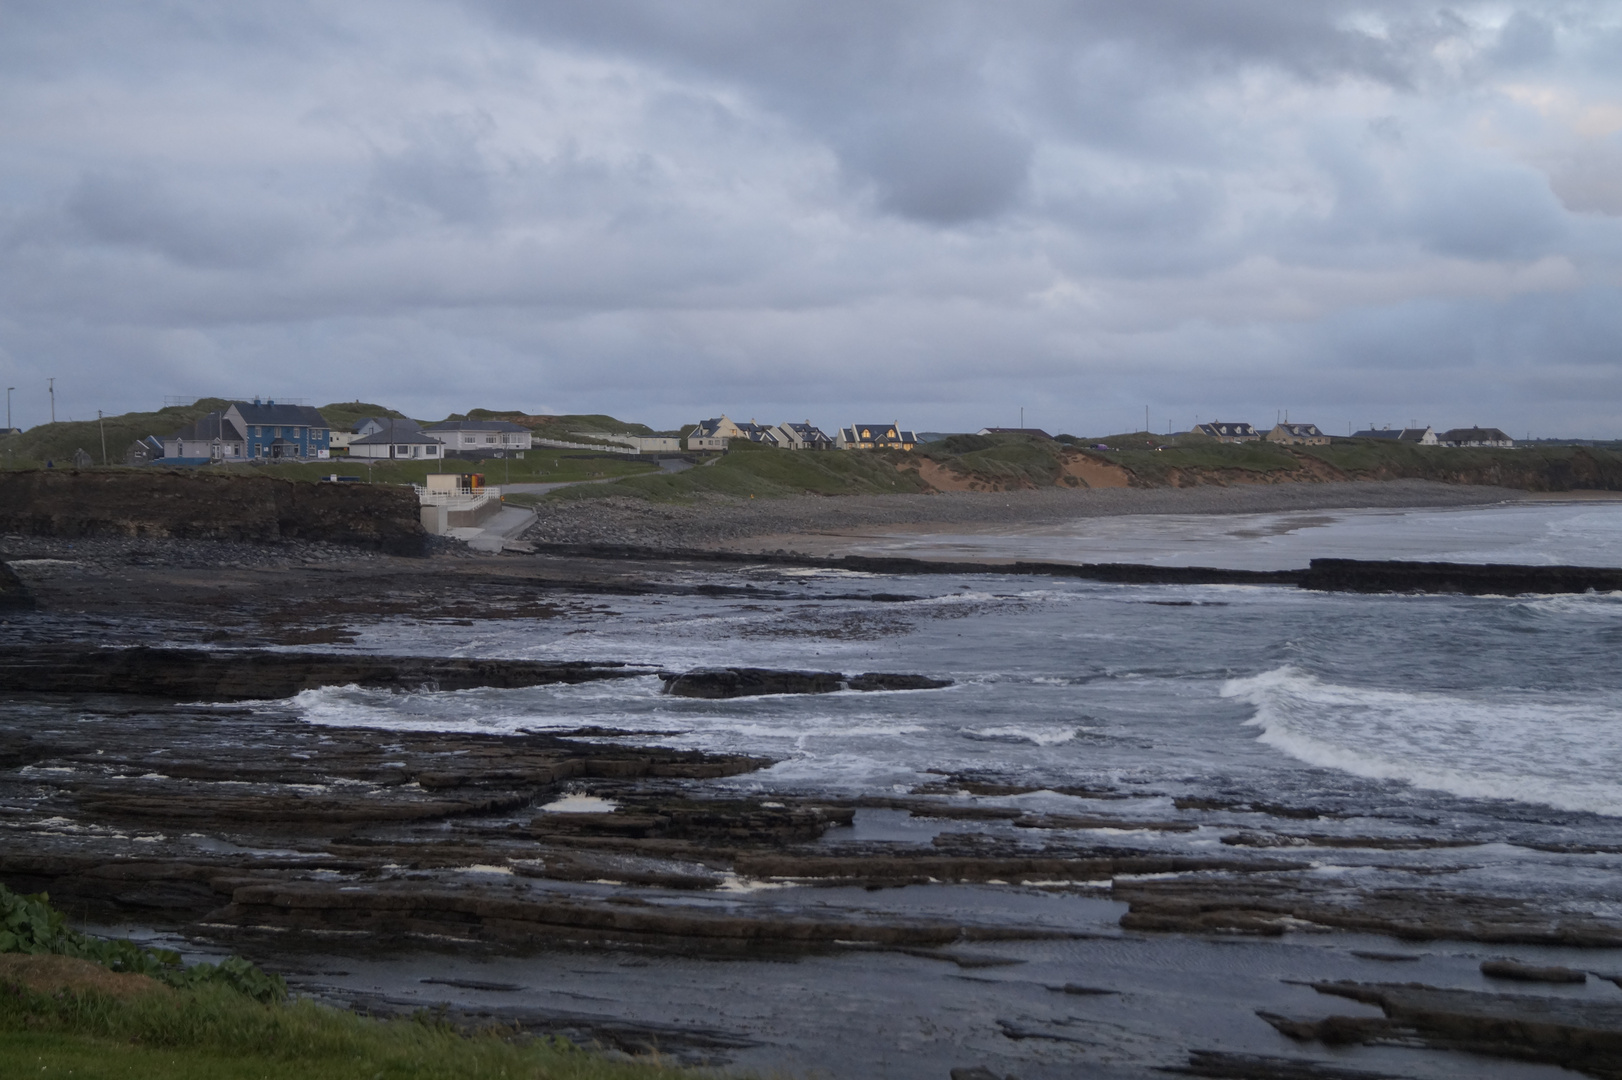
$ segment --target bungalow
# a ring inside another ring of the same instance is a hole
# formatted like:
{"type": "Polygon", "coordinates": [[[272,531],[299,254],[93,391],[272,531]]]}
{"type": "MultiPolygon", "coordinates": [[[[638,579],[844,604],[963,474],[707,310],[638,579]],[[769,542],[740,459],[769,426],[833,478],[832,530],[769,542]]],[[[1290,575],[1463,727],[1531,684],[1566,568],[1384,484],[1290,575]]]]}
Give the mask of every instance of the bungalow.
{"type": "Polygon", "coordinates": [[[898,422],[889,425],[877,424],[858,425],[853,423],[850,427],[840,429],[835,439],[835,445],[841,449],[891,449],[912,450],[918,441],[916,434],[912,431],[899,428],[898,422]]]}
{"type": "Polygon", "coordinates": [[[222,411],[215,410],[164,439],[162,457],[170,459],[187,459],[193,462],[208,461],[245,461],[247,440],[241,429],[222,411]]]}
{"type": "Polygon", "coordinates": [[[1435,446],[1440,442],[1430,425],[1422,429],[1414,428],[1392,429],[1388,427],[1383,429],[1375,429],[1358,430],[1353,437],[1358,438],[1369,438],[1390,440],[1417,445],[1435,446]]]}
{"type": "Polygon", "coordinates": [[[443,457],[443,445],[440,439],[423,431],[415,421],[407,419],[382,418],[380,430],[351,439],[348,449],[350,457],[369,459],[439,459],[443,457]]]}
{"type": "Polygon", "coordinates": [[[1496,428],[1471,427],[1449,430],[1437,438],[1441,444],[1450,447],[1482,447],[1513,448],[1514,442],[1505,432],[1496,428]]]}
{"type": "Polygon", "coordinates": [[[1328,445],[1331,439],[1313,424],[1279,423],[1264,436],[1264,441],[1286,445],[1328,445]]]}
{"type": "Polygon", "coordinates": [[[981,436],[1007,434],[1015,434],[1051,440],[1052,436],[1042,429],[995,427],[984,427],[974,434],[981,436]]]}
{"type": "Polygon", "coordinates": [[[316,408],[303,405],[290,405],[256,399],[252,402],[235,402],[224,411],[224,416],[245,438],[245,457],[258,460],[275,459],[327,459],[330,455],[330,425],[316,408]]]}
{"type": "Polygon", "coordinates": [[[429,426],[425,432],[440,439],[444,444],[446,453],[455,453],[470,457],[528,450],[533,446],[533,433],[530,429],[509,421],[494,420],[449,421],[429,426]]]}
{"type": "Polygon", "coordinates": [[[1196,425],[1195,431],[1213,438],[1223,443],[1242,443],[1261,440],[1262,436],[1250,423],[1214,422],[1196,425]]]}

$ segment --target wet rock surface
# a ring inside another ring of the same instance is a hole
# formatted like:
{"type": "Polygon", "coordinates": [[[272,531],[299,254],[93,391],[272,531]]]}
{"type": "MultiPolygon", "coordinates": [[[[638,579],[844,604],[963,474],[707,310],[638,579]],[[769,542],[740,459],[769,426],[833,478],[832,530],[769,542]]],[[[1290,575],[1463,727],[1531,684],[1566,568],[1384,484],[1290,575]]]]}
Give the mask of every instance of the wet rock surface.
{"type": "Polygon", "coordinates": [[[403,657],[247,650],[206,650],[136,646],[119,648],[67,645],[19,647],[0,655],[0,692],[83,693],[151,696],[177,701],[229,701],[285,698],[318,687],[350,685],[379,688],[456,690],[478,687],[508,688],[631,677],[644,673],[620,663],[557,663],[441,657],[403,657]]]}
{"type": "Polygon", "coordinates": [[[1495,994],[1414,984],[1371,984],[1334,982],[1312,984],[1319,993],[1346,998],[1380,1008],[1384,1017],[1332,1016],[1312,1022],[1263,1013],[1263,1018],[1288,1037],[1334,1044],[1378,1044],[1419,1042],[1437,1048],[1461,1050],[1484,1055],[1555,1064],[1600,1078],[1622,1077],[1622,1002],[1495,994]]]}
{"type": "Polygon", "coordinates": [[[912,674],[868,673],[848,677],[837,672],[787,671],[756,668],[714,668],[680,672],[660,672],[665,692],[674,696],[707,699],[723,699],[780,694],[811,694],[830,693],[845,689],[860,691],[902,691],[940,689],[953,685],[951,680],[912,674]]]}
{"type": "MultiPolygon", "coordinates": [[[[365,703],[408,700],[422,687],[572,685],[592,694],[660,672],[631,654],[578,665],[411,657],[361,649],[371,631],[411,625],[455,643],[493,620],[525,620],[538,636],[590,620],[623,597],[722,603],[754,620],[754,605],[836,595],[857,606],[856,624],[820,624],[816,641],[869,641],[874,621],[926,606],[854,577],[814,594],[789,573],[735,573],[701,561],[566,557],[409,560],[318,545],[189,541],[155,552],[148,541],[106,538],[7,542],[40,609],[0,615],[0,732],[0,881],[51,895],[76,917],[159,929],[201,946],[242,951],[287,973],[303,991],[376,1012],[406,1012],[445,1001],[452,1022],[501,1022],[640,1054],[652,1046],[682,1062],[771,1067],[774,1038],[750,1010],[770,986],[802,1039],[842,1043],[862,1015],[886,1016],[919,994],[913,1045],[937,1047],[930,1077],[960,1065],[999,1076],[1068,1077],[1100,1056],[1194,1075],[1325,1078],[1463,1075],[1342,1055],[1418,1047],[1450,1055],[1475,1048],[1384,1015],[1350,1016],[1321,1030],[1342,1041],[1332,1063],[1320,1046],[1292,1047],[1250,1011],[1261,1000],[1274,1017],[1297,1012],[1309,989],[1257,990],[1255,972],[1337,984],[1397,975],[1482,986],[1484,954],[1529,968],[1590,967],[1586,952],[1622,946],[1622,928],[1603,912],[1500,896],[1465,872],[1505,839],[1370,807],[1329,786],[1258,795],[1219,787],[1197,795],[1094,773],[1088,782],[977,767],[973,756],[854,792],[758,783],[770,759],[676,748],[684,732],[643,719],[582,723],[565,715],[547,733],[380,729],[313,724],[290,695],[332,679],[367,687],[365,703]],[[1163,1027],[1190,1002],[1185,971],[1210,971],[1225,1007],[1243,1002],[1244,1040],[1163,1042],[1163,1027]]],[[[1580,822],[1509,838],[1558,865],[1594,866],[1599,891],[1611,844],[1580,822]]],[[[929,674],[805,672],[852,690],[937,689],[929,674]]],[[[661,714],[729,709],[764,717],[794,701],[659,698],[661,714]]],[[[1585,985],[1523,982],[1504,1009],[1546,1018],[1517,999],[1615,989],[1595,979],[1585,985]]],[[[866,713],[950,696],[861,697],[866,713]]],[[[1593,969],[1617,971],[1614,954],[1594,952],[1593,969]]]]}

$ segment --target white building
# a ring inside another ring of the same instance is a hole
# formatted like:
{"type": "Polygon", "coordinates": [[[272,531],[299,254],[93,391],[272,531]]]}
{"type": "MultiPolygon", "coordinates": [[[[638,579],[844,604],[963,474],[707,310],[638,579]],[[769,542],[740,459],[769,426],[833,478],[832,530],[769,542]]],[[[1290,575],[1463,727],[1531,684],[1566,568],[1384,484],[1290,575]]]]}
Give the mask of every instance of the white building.
{"type": "Polygon", "coordinates": [[[508,421],[490,420],[470,421],[450,421],[433,425],[426,429],[426,433],[441,440],[446,452],[472,456],[487,453],[521,451],[531,449],[534,438],[530,429],[508,421]]]}
{"type": "Polygon", "coordinates": [[[350,458],[396,460],[429,459],[438,460],[444,456],[444,447],[439,439],[427,433],[414,420],[383,418],[377,421],[377,429],[372,433],[353,437],[347,447],[350,458]]]}

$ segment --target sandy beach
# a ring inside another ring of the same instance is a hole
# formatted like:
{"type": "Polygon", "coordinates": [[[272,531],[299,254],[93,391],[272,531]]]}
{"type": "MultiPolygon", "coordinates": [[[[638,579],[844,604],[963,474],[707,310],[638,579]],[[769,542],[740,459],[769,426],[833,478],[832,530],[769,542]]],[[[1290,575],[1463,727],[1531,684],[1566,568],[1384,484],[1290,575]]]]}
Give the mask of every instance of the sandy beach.
{"type": "Polygon", "coordinates": [[[763,500],[714,499],[679,505],[612,496],[543,504],[524,539],[546,543],[619,544],[659,548],[711,548],[742,551],[791,551],[820,555],[841,553],[854,543],[897,531],[966,533],[1059,524],[1083,518],[1127,515],[1232,514],[1342,509],[1473,506],[1545,497],[1507,488],[1450,485],[1426,481],[1316,483],[1170,488],[1046,489],[993,493],[816,497],[763,500]]]}

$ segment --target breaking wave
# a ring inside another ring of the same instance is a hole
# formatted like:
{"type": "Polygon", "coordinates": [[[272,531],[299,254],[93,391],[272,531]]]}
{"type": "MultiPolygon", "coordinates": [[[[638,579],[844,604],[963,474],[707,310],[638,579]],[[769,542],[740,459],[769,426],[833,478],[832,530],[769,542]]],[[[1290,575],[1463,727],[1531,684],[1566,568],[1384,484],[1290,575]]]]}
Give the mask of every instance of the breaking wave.
{"type": "Polygon", "coordinates": [[[1247,724],[1261,729],[1260,741],[1306,763],[1371,779],[1394,780],[1463,797],[1509,800],[1622,817],[1622,702],[1615,691],[1567,695],[1497,689],[1476,694],[1398,691],[1332,684],[1289,666],[1225,683],[1221,695],[1250,703],[1256,711],[1247,724]]]}

